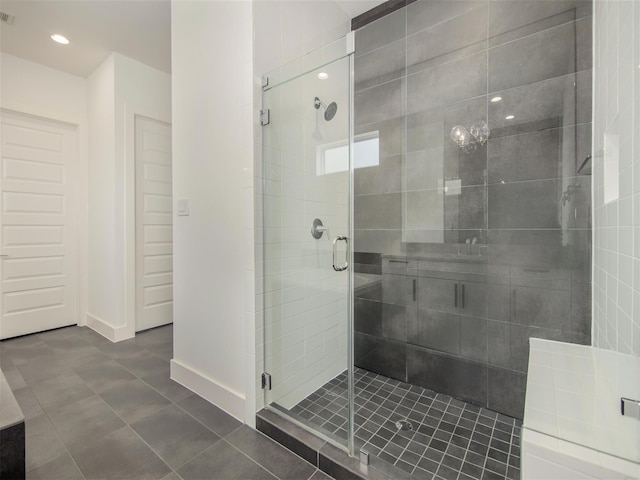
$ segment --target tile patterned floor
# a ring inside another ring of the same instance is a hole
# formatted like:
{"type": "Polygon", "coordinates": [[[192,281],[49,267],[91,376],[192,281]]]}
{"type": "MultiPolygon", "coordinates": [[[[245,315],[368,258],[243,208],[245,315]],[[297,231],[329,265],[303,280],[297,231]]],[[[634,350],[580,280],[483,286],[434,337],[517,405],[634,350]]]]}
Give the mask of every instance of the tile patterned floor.
{"type": "Polygon", "coordinates": [[[331,478],[264,435],[247,427],[169,378],[169,360],[172,356],[172,325],[140,333],[133,339],[113,344],[86,327],[70,327],[0,342],[0,366],[25,416],[27,479],[116,479],[272,479],[296,479],[325,480],[331,478]]]}
{"type": "MultiPolygon", "coordinates": [[[[425,479],[465,480],[482,479],[519,479],[521,421],[420,387],[400,382],[362,369],[355,369],[355,404],[356,446],[418,478],[425,479]],[[409,420],[414,429],[400,432],[395,424],[400,420],[409,420]]],[[[328,434],[346,438],[347,409],[347,378],[344,372],[292,408],[292,412],[304,420],[321,428],[328,434]]]]}

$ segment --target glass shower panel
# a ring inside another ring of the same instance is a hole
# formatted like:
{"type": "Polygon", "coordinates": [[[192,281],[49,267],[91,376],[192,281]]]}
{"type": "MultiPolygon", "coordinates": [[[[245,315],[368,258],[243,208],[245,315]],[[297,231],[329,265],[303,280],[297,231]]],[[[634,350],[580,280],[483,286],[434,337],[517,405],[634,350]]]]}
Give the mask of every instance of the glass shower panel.
{"type": "Polygon", "coordinates": [[[343,445],[347,444],[349,425],[348,375],[350,352],[350,271],[346,266],[350,264],[348,243],[350,239],[350,60],[347,56],[330,63],[323,61],[324,50],[266,76],[268,84],[263,94],[263,118],[263,151],[264,309],[265,369],[268,375],[265,399],[268,406],[308,426],[343,445]],[[315,401],[327,388],[326,384],[336,387],[332,401],[320,406],[315,401]],[[303,73],[306,63],[313,60],[324,66],[303,73]]]}

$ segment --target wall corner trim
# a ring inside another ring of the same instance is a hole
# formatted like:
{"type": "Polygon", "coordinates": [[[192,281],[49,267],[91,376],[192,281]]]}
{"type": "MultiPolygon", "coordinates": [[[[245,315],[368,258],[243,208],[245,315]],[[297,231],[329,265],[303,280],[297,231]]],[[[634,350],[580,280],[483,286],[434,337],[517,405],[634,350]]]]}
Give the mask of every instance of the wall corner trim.
{"type": "Polygon", "coordinates": [[[131,330],[125,326],[119,327],[115,327],[103,320],[97,317],[87,313],[86,318],[86,326],[87,326],[114,343],[129,339],[134,338],[135,334],[132,335],[131,330]]]}
{"type": "Polygon", "coordinates": [[[192,367],[184,364],[172,358],[170,365],[170,378],[190,390],[197,394],[242,422],[245,423],[245,396],[218,382],[192,367]]]}

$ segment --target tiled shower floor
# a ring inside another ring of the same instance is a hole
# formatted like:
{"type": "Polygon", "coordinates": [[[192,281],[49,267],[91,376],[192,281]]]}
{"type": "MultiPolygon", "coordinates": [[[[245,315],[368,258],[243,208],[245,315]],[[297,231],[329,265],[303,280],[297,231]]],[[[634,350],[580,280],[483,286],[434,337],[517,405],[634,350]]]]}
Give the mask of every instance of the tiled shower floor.
{"type": "MultiPolygon", "coordinates": [[[[448,396],[356,368],[355,373],[355,424],[356,446],[418,478],[425,479],[519,479],[521,422],[516,419],[460,401],[448,396]],[[401,420],[410,420],[412,430],[399,431],[395,423],[401,420]]],[[[345,371],[293,407],[291,412],[331,435],[346,439],[347,417],[347,377],[345,371]]]]}

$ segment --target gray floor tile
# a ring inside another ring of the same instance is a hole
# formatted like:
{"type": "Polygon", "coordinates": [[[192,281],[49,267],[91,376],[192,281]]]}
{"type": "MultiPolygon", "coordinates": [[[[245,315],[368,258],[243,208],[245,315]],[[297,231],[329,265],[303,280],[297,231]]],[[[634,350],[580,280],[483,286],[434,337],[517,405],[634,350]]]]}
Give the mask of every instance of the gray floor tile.
{"type": "Polygon", "coordinates": [[[158,345],[173,341],[173,331],[172,324],[166,326],[160,327],[137,333],[134,341],[139,345],[144,348],[154,345],[158,345]]]}
{"type": "Polygon", "coordinates": [[[161,344],[157,345],[151,345],[147,346],[147,349],[154,354],[167,361],[171,360],[173,357],[173,343],[171,342],[161,344]]]}
{"type": "MultiPolygon", "coordinates": [[[[26,383],[32,385],[41,381],[71,374],[73,373],[68,366],[56,358],[55,354],[51,353],[43,357],[38,355],[35,360],[21,363],[16,365],[26,383]]],[[[44,350],[49,348],[43,345],[44,350]]]]}
{"type": "Polygon", "coordinates": [[[72,458],[66,451],[56,458],[28,472],[26,476],[27,480],[83,480],[85,478],[72,458]]]}
{"type": "Polygon", "coordinates": [[[114,387],[100,393],[100,397],[126,422],[130,424],[158,411],[170,404],[168,400],[142,381],[138,379],[120,383],[114,387]]]}
{"type": "Polygon", "coordinates": [[[232,480],[237,479],[245,480],[249,479],[256,480],[271,480],[277,478],[239,451],[223,440],[217,443],[182,467],[178,469],[178,473],[184,480],[199,480],[211,478],[232,480]]]}
{"type": "Polygon", "coordinates": [[[52,422],[66,446],[72,454],[81,449],[97,438],[101,438],[125,426],[125,424],[102,399],[96,395],[62,407],[49,413],[52,422]]]}
{"type": "Polygon", "coordinates": [[[166,361],[146,350],[142,349],[135,355],[131,355],[126,358],[118,358],[117,362],[132,373],[140,378],[147,376],[158,374],[166,374],[167,379],[169,376],[170,367],[168,361],[166,361]]]}
{"type": "Polygon", "coordinates": [[[169,378],[167,374],[163,373],[155,374],[143,377],[142,380],[173,402],[177,402],[193,394],[191,391],[169,378]]]}
{"type": "Polygon", "coordinates": [[[137,422],[133,423],[131,427],[164,460],[167,464],[173,468],[179,467],[217,442],[220,438],[181,409],[174,405],[170,406],[137,422]]]}
{"type": "Polygon", "coordinates": [[[112,342],[95,331],[88,327],[78,327],[78,336],[90,343],[94,345],[107,344],[111,344],[112,342]]]}
{"type": "Polygon", "coordinates": [[[116,359],[125,359],[139,355],[140,350],[140,346],[136,343],[134,339],[130,339],[115,343],[112,342],[96,344],[97,348],[99,349],[110,357],[116,359]]]}
{"type": "Polygon", "coordinates": [[[52,349],[48,347],[45,343],[41,341],[35,342],[21,346],[17,346],[11,345],[11,343],[21,339],[7,341],[7,347],[4,351],[3,355],[7,357],[17,368],[26,363],[31,363],[39,361],[45,361],[53,359],[56,356],[52,349]]]}
{"type": "Polygon", "coordinates": [[[95,365],[84,365],[73,368],[78,376],[84,380],[91,389],[98,393],[100,393],[115,387],[122,383],[135,379],[134,375],[116,362],[110,359],[106,363],[95,365]]]}
{"type": "Polygon", "coordinates": [[[69,404],[94,395],[93,391],[74,373],[49,379],[31,385],[31,390],[44,410],[51,410],[64,405],[69,404]]]}
{"type": "Polygon", "coordinates": [[[157,479],[165,476],[172,471],[129,427],[125,427],[103,438],[96,441],[83,450],[73,454],[75,460],[86,479],[157,479]]]}
{"type": "Polygon", "coordinates": [[[242,423],[214,405],[197,395],[192,395],[176,403],[182,408],[201,422],[211,429],[220,436],[223,437],[240,427],[242,423]]]}
{"type": "Polygon", "coordinates": [[[18,389],[12,389],[15,398],[26,420],[45,414],[30,388],[25,387],[18,389]]]}
{"type": "Polygon", "coordinates": [[[308,479],[310,480],[330,480],[333,478],[320,470],[316,470],[313,475],[308,479]]]}
{"type": "Polygon", "coordinates": [[[56,431],[46,415],[41,415],[25,421],[26,451],[26,470],[28,471],[45,464],[53,460],[66,451],[66,450],[56,431]]]}
{"type": "Polygon", "coordinates": [[[170,474],[162,478],[164,479],[161,480],[182,480],[182,479],[177,473],[173,472],[170,473],[170,474]]]}
{"type": "Polygon", "coordinates": [[[14,391],[27,386],[25,381],[17,368],[9,361],[0,363],[0,366],[10,388],[14,391]]]}
{"type": "Polygon", "coordinates": [[[246,426],[243,426],[224,438],[230,443],[282,480],[296,480],[310,477],[313,473],[315,469],[312,465],[266,436],[246,426]]]}

